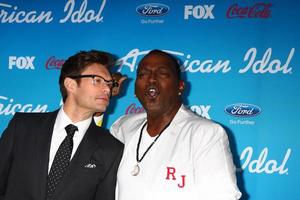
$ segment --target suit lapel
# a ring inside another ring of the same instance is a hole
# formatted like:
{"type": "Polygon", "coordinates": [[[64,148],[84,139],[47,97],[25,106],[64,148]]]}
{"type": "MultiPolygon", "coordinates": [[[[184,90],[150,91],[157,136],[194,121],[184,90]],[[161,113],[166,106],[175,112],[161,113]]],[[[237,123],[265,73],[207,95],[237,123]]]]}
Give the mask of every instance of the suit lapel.
{"type": "Polygon", "coordinates": [[[55,121],[58,111],[54,111],[56,112],[49,113],[49,117],[40,124],[36,130],[36,151],[35,149],[37,160],[37,166],[38,166],[37,170],[40,182],[39,186],[40,188],[40,199],[45,199],[46,189],[46,184],[48,172],[49,155],[51,142],[52,135],[55,121]]]}
{"type": "Polygon", "coordinates": [[[60,183],[58,185],[56,189],[53,197],[56,199],[62,191],[66,185],[74,179],[77,174],[77,171],[84,167],[85,162],[88,160],[99,147],[100,145],[99,134],[99,130],[96,126],[93,120],[92,120],[90,125],[83,138],[74,155],[74,156],[71,161],[69,167],[60,183]]]}

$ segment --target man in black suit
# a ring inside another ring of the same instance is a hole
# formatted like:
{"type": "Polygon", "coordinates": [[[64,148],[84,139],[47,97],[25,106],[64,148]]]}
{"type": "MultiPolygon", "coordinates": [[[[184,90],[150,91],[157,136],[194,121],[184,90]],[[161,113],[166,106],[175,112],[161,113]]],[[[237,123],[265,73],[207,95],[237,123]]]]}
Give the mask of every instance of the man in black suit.
{"type": "Polygon", "coordinates": [[[16,113],[1,137],[0,144],[0,200],[46,200],[114,200],[117,169],[122,155],[123,145],[111,136],[107,130],[96,126],[92,119],[94,112],[104,112],[108,106],[112,88],[114,83],[108,69],[112,62],[112,57],[109,53],[92,50],[87,52],[82,51],[68,58],[62,67],[59,82],[64,104],[59,110],[48,113],[16,113]]]}

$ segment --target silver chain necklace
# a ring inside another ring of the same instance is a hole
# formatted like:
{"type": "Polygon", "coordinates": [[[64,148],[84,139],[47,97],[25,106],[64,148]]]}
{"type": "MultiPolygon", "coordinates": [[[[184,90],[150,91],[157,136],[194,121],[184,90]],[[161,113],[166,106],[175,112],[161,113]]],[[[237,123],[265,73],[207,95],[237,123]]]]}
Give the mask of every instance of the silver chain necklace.
{"type": "Polygon", "coordinates": [[[132,176],[137,176],[139,174],[140,170],[139,164],[143,159],[147,153],[158,139],[164,131],[167,127],[168,128],[171,122],[168,123],[162,130],[154,140],[149,146],[144,153],[140,159],[139,157],[139,153],[140,145],[142,137],[142,134],[144,129],[147,124],[147,121],[142,127],[141,129],[139,138],[136,150],[136,159],[137,163],[135,164],[133,169],[131,173],[132,176]]]}

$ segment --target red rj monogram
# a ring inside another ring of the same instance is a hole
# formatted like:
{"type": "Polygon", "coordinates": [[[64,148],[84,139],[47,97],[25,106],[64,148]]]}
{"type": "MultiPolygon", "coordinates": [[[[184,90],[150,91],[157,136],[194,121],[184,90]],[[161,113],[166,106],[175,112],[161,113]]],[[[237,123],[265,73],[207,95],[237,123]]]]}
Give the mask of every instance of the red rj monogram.
{"type": "MultiPolygon", "coordinates": [[[[170,180],[170,177],[172,177],[172,180],[176,180],[175,171],[176,173],[176,168],[172,167],[167,167],[167,173],[166,180],[170,180]]],[[[186,175],[181,175],[181,184],[179,183],[176,185],[180,188],[183,188],[185,185],[185,179],[186,175]]]]}

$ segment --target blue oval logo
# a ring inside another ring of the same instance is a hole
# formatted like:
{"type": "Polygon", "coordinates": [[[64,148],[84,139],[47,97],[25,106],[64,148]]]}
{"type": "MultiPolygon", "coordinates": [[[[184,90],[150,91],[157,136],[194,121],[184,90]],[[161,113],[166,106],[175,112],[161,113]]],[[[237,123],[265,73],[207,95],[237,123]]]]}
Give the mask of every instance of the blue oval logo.
{"type": "Polygon", "coordinates": [[[251,117],[259,115],[261,112],[261,108],[255,105],[243,103],[235,103],[237,104],[233,104],[226,106],[225,111],[228,114],[237,117],[251,117]]]}
{"type": "Polygon", "coordinates": [[[149,4],[144,4],[140,5],[136,8],[136,12],[140,14],[140,15],[147,16],[154,16],[152,17],[161,16],[167,14],[169,11],[169,7],[167,5],[158,3],[147,3],[149,4]]]}

